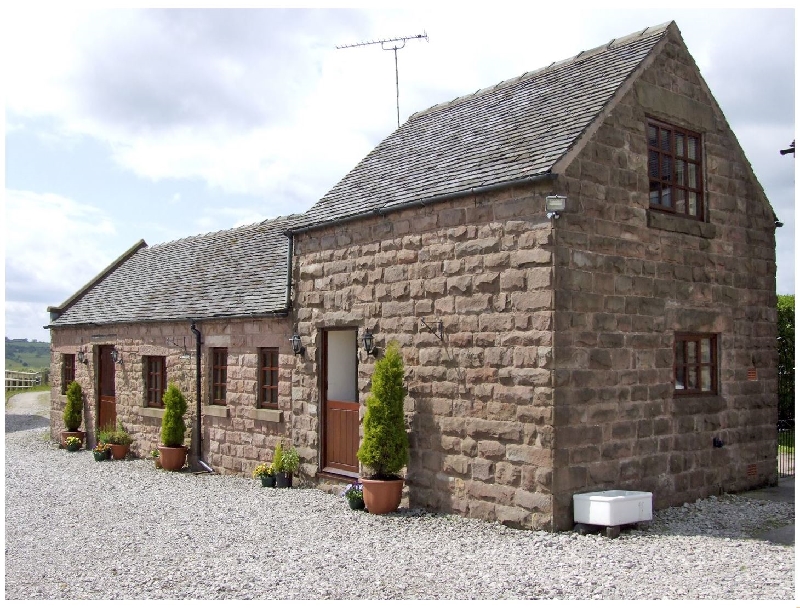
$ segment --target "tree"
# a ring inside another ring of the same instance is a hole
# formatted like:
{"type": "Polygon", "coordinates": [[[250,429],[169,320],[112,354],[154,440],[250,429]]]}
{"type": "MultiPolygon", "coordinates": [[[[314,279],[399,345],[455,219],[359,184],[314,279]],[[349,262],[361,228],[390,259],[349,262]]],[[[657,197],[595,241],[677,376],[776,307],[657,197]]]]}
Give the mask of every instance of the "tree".
{"type": "Polygon", "coordinates": [[[372,378],[372,390],[366,401],[367,410],[364,419],[364,437],[357,454],[359,461],[374,471],[373,478],[383,480],[396,478],[398,473],[408,462],[409,443],[405,427],[403,405],[405,394],[403,361],[396,343],[392,341],[387,348],[384,357],[377,361],[372,378]]]}
{"type": "Polygon", "coordinates": [[[794,356],[794,337],[795,295],[779,295],[777,307],[778,315],[778,388],[779,420],[794,420],[794,375],[795,371],[794,356]]]}
{"type": "Polygon", "coordinates": [[[184,442],[186,427],[183,417],[187,409],[187,405],[186,400],[179,388],[174,384],[170,383],[163,397],[164,413],[162,420],[161,437],[162,445],[166,447],[182,447],[184,442]]]}
{"type": "Polygon", "coordinates": [[[71,381],[67,388],[66,397],[66,404],[62,415],[64,424],[68,432],[77,432],[82,422],[82,413],[83,405],[82,390],[80,384],[75,381],[71,381]]]}

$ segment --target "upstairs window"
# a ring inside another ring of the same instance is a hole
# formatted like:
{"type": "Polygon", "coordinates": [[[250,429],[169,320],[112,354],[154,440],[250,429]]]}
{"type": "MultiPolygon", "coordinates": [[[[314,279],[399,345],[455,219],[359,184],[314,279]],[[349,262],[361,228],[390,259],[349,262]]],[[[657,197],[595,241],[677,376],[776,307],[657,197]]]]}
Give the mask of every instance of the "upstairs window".
{"type": "Polygon", "coordinates": [[[227,405],[226,397],[227,377],[227,348],[211,348],[212,360],[212,403],[215,405],[227,405]]]}
{"type": "Polygon", "coordinates": [[[62,394],[66,394],[68,385],[75,380],[75,360],[76,358],[74,354],[63,354],[62,365],[62,385],[61,390],[62,394]]]}
{"type": "Polygon", "coordinates": [[[164,408],[163,397],[166,387],[166,358],[162,356],[149,356],[145,358],[145,367],[146,379],[145,377],[147,407],[156,408],[164,408]]]}
{"type": "Polygon", "coordinates": [[[717,394],[717,363],[718,359],[717,346],[717,336],[708,334],[676,334],[675,339],[674,375],[675,379],[675,395],[712,394],[717,394]]]}
{"type": "Polygon", "coordinates": [[[701,220],[705,218],[703,196],[701,140],[700,134],[678,127],[650,119],[647,126],[648,149],[649,205],[653,209],[701,220]]]}
{"type": "Polygon", "coordinates": [[[261,348],[259,354],[259,388],[260,386],[259,404],[261,408],[276,408],[278,403],[278,384],[279,362],[279,352],[278,348],[261,348]]]}

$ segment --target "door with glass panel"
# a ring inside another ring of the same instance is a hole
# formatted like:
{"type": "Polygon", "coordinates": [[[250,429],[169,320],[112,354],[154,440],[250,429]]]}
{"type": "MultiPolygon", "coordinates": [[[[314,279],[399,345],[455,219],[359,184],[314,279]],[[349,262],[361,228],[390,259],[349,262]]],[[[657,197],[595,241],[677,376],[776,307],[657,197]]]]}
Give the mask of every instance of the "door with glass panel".
{"type": "Polygon", "coordinates": [[[359,467],[356,455],[359,445],[359,408],[357,382],[357,334],[356,329],[323,330],[322,367],[322,437],[321,444],[322,470],[325,472],[354,477],[358,475],[359,467]]]}

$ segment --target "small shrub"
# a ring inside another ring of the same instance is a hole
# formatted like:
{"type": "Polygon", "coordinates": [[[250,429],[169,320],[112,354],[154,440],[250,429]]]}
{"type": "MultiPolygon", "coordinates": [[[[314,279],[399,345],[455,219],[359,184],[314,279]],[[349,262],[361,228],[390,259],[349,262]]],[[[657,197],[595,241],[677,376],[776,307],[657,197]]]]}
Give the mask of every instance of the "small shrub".
{"type": "Polygon", "coordinates": [[[374,472],[371,478],[383,480],[396,479],[400,471],[408,462],[409,443],[405,427],[403,404],[405,395],[403,362],[397,343],[393,342],[388,345],[384,357],[376,362],[372,380],[372,390],[366,401],[367,410],[364,419],[364,437],[357,454],[359,461],[374,472]]]}
{"type": "Polygon", "coordinates": [[[113,442],[110,441],[115,431],[114,427],[105,426],[99,429],[97,433],[97,439],[98,443],[109,444],[113,442]]]}
{"type": "Polygon", "coordinates": [[[63,413],[63,422],[68,432],[77,432],[82,422],[82,416],[83,402],[81,385],[78,382],[74,381],[68,385],[66,396],[66,404],[63,413]]]}
{"type": "Polygon", "coordinates": [[[274,473],[284,472],[283,465],[283,451],[282,444],[279,442],[276,446],[273,456],[273,461],[272,466],[274,473]]]}
{"type": "Polygon", "coordinates": [[[133,441],[132,437],[124,428],[121,423],[118,423],[116,430],[111,431],[107,437],[107,442],[116,445],[130,445],[133,441]]]}
{"type": "Polygon", "coordinates": [[[165,411],[162,419],[161,436],[161,442],[164,447],[183,447],[185,438],[186,427],[183,417],[187,409],[187,405],[186,400],[179,388],[174,384],[170,383],[167,390],[164,395],[163,400],[165,411]]]}
{"type": "Polygon", "coordinates": [[[282,463],[282,471],[293,474],[297,472],[299,468],[299,455],[296,449],[292,445],[283,452],[281,463],[282,463]]]}

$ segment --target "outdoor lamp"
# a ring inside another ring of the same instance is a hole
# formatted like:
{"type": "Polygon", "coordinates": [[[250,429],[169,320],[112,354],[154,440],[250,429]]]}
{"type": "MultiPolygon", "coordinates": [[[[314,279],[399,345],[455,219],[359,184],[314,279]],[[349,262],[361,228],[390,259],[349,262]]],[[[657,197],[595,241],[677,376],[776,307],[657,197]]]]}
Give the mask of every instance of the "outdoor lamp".
{"type": "Polygon", "coordinates": [[[560,216],[560,212],[565,210],[567,200],[565,196],[554,195],[546,197],[546,210],[548,219],[558,219],[560,216]]]}
{"type": "Polygon", "coordinates": [[[86,363],[87,359],[86,354],[83,350],[82,347],[81,349],[77,351],[76,356],[78,362],[82,364],[86,363]]]}
{"type": "Polygon", "coordinates": [[[300,335],[296,333],[290,338],[291,346],[292,344],[292,349],[295,355],[300,355],[304,353],[306,349],[302,345],[300,335]]]}
{"type": "Polygon", "coordinates": [[[114,363],[122,363],[122,356],[120,352],[115,348],[112,349],[111,353],[111,357],[114,363]]]}
{"type": "Polygon", "coordinates": [[[368,355],[373,354],[374,350],[374,338],[372,333],[368,329],[364,333],[362,338],[365,351],[368,355]]]}

